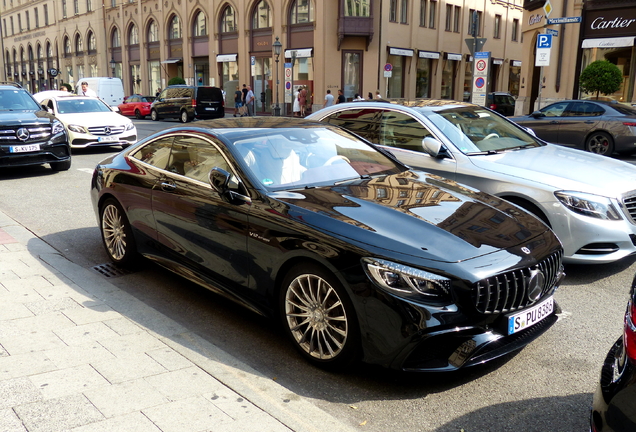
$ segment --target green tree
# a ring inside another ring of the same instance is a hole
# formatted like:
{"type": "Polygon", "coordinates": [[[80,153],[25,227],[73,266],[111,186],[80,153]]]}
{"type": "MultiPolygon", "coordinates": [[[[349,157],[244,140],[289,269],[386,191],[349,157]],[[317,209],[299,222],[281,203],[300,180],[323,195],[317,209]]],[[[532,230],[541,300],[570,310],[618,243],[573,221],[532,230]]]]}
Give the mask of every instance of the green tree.
{"type": "Polygon", "coordinates": [[[623,80],[622,72],[616,65],[606,60],[599,60],[593,62],[586,67],[581,74],[579,80],[579,85],[581,90],[587,93],[596,93],[596,99],[600,94],[609,95],[619,90],[623,80]]]}
{"type": "Polygon", "coordinates": [[[169,80],[168,85],[175,85],[186,84],[185,80],[183,78],[179,77],[174,77],[169,80]]]}

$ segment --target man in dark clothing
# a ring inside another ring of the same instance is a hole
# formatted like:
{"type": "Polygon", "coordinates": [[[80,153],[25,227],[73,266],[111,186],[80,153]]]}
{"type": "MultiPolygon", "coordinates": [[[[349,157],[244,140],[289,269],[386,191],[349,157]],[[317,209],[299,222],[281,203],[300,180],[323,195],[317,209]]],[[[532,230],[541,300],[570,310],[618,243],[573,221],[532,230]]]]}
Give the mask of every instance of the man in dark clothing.
{"type": "Polygon", "coordinates": [[[238,87],[236,87],[234,103],[235,101],[235,108],[234,117],[236,117],[238,112],[239,116],[240,114],[240,109],[243,105],[242,101],[243,95],[242,91],[238,87]]]}
{"type": "Polygon", "coordinates": [[[338,103],[337,104],[346,102],[344,95],[342,90],[338,90],[338,95],[336,103],[338,103]]]}
{"type": "MultiPolygon", "coordinates": [[[[248,91],[246,84],[243,84],[242,93],[242,102],[243,106],[247,107],[246,103],[246,99],[248,91]]],[[[247,112],[246,112],[241,115],[243,116],[247,116],[247,112]]]]}

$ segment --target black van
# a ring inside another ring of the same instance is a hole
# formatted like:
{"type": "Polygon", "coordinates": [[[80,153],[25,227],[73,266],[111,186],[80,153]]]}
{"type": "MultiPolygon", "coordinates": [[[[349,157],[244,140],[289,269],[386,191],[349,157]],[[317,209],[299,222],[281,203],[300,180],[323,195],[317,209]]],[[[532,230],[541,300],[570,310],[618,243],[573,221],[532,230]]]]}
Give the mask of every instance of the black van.
{"type": "Polygon", "coordinates": [[[224,102],[221,89],[217,87],[207,86],[198,86],[175,85],[165,88],[152,104],[150,113],[152,120],[156,121],[163,118],[179,118],[181,122],[185,123],[194,119],[203,119],[220,118],[224,117],[224,102]]]}

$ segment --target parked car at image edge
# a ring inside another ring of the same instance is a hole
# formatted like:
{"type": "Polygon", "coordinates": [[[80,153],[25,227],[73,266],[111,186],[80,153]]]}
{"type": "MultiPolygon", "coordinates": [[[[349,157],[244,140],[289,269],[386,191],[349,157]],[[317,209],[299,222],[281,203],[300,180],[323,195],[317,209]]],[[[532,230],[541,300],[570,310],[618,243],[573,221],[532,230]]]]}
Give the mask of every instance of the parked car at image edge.
{"type": "Polygon", "coordinates": [[[493,92],[487,94],[487,106],[491,109],[505,116],[513,116],[515,108],[515,100],[513,96],[509,93],[503,92],[493,92]]]}
{"type": "Polygon", "coordinates": [[[11,83],[0,83],[0,168],[48,164],[55,171],[69,170],[71,163],[71,152],[66,132],[62,123],[40,106],[27,91],[17,84],[11,83]]]}
{"type": "Polygon", "coordinates": [[[602,367],[599,383],[593,398],[593,406],[591,411],[590,426],[591,432],[632,432],[636,430],[636,276],[631,287],[629,299],[624,319],[624,329],[623,334],[610,349],[602,367]]]}
{"type": "Polygon", "coordinates": [[[563,276],[561,244],[540,220],[507,202],[440,177],[413,172],[388,155],[343,130],[324,124],[288,119],[263,117],[214,120],[166,129],[99,163],[92,177],[91,196],[106,251],[114,263],[133,265],[137,252],[192,281],[219,292],[258,313],[279,318],[292,343],[307,360],[324,367],[342,367],[357,359],[395,369],[418,371],[446,371],[480,364],[522,348],[548,329],[557,320],[553,295],[563,276]]]}
{"type": "Polygon", "coordinates": [[[42,106],[47,107],[54,116],[66,126],[71,148],[82,148],[102,146],[119,146],[125,148],[137,142],[137,130],[132,121],[116,112],[100,99],[86,96],[72,95],[68,96],[53,96],[42,101],[42,106]]]}
{"type": "Polygon", "coordinates": [[[610,156],[615,152],[625,155],[636,153],[636,109],[621,103],[597,100],[567,100],[551,104],[526,116],[514,117],[509,119],[519,124],[532,129],[539,138],[551,143],[585,150],[589,152],[610,156]]]}
{"type": "Polygon", "coordinates": [[[486,108],[468,103],[445,100],[420,99],[411,101],[364,101],[338,105],[320,110],[307,118],[341,126],[375,143],[383,145],[401,161],[410,167],[439,175],[505,199],[535,214],[552,228],[563,244],[565,253],[564,261],[572,263],[609,263],[636,253],[636,166],[614,159],[546,143],[529,134],[526,130],[486,108]]]}
{"type": "Polygon", "coordinates": [[[153,121],[155,121],[166,118],[178,118],[183,124],[194,119],[204,119],[221,118],[225,117],[223,93],[219,87],[205,86],[172,85],[164,89],[156,99],[152,103],[150,115],[153,121]]]}
{"type": "Polygon", "coordinates": [[[122,104],[118,105],[119,113],[125,116],[133,116],[137,119],[143,119],[150,114],[150,109],[155,97],[153,96],[145,96],[137,94],[134,94],[124,99],[122,104]]]}

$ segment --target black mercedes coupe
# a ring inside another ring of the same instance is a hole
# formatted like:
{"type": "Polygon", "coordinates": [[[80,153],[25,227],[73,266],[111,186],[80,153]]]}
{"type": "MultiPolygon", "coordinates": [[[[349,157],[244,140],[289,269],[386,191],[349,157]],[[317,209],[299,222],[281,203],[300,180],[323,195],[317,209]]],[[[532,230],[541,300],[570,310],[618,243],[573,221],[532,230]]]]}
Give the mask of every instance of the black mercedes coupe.
{"type": "Polygon", "coordinates": [[[280,319],[293,344],[311,363],[328,368],[341,368],[356,360],[407,371],[448,371],[479,364],[520,349],[546,331],[557,320],[554,293],[563,276],[561,243],[544,223],[509,202],[440,177],[410,170],[386,152],[342,129],[322,123],[273,117],[208,120],[164,130],[99,163],[93,174],[91,196],[106,250],[113,262],[130,266],[140,254],[184,277],[235,300],[258,313],[280,319]]]}

